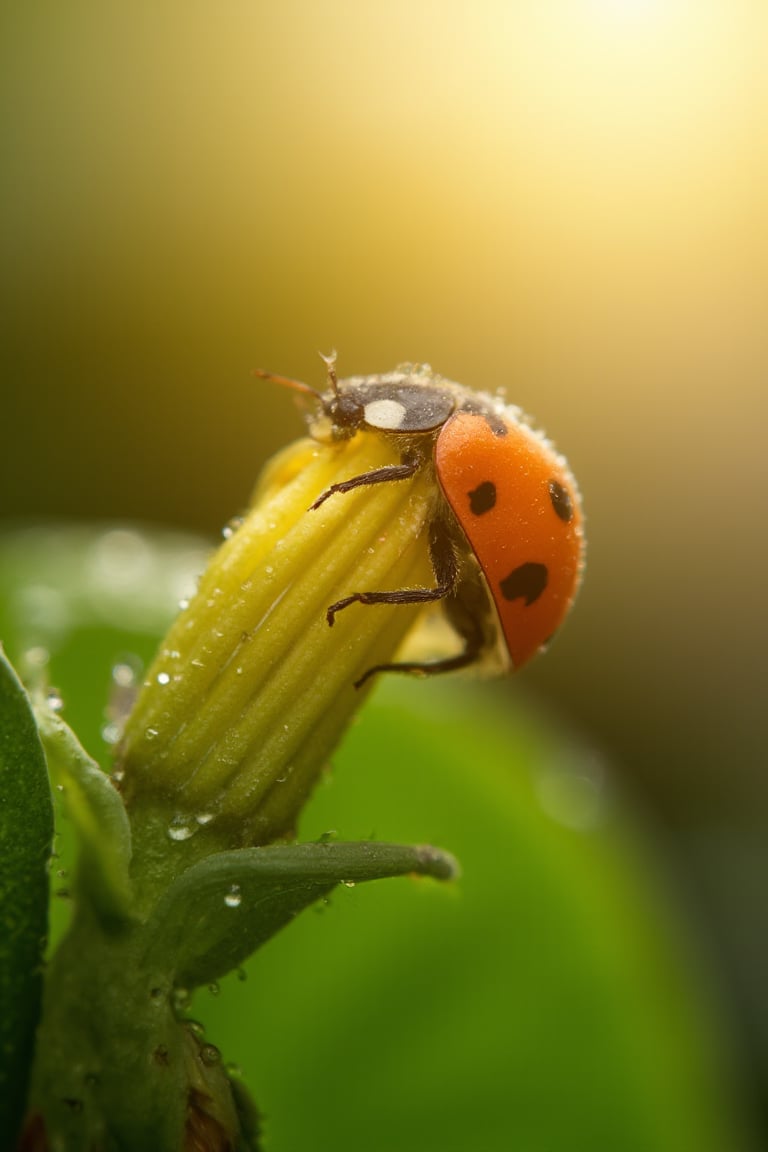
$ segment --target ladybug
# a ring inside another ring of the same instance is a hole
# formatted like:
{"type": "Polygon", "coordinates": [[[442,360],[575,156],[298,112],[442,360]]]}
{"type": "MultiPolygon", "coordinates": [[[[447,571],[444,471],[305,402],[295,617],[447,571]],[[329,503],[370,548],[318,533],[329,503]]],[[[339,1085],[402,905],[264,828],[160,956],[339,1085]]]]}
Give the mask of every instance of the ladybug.
{"type": "Polygon", "coordinates": [[[320,410],[309,426],[313,438],[330,443],[349,439],[361,430],[390,438],[397,448],[400,460],[332,485],[310,507],[313,512],[328,500],[363,486],[404,481],[423,469],[431,469],[435,479],[435,509],[429,525],[429,548],[435,586],[353,592],[327,608],[327,624],[352,605],[442,603],[447,619],[464,644],[459,654],[429,662],[402,662],[373,666],[357,683],[358,687],[376,672],[391,671],[431,674],[446,672],[484,662],[499,671],[517,670],[548,643],[568,612],[580,583],[584,553],[581,505],[577,486],[566,462],[545,437],[530,426],[520,409],[488,394],[476,392],[434,374],[429,366],[404,364],[391,373],[337,379],[334,354],[326,358],[329,388],[321,393],[303,383],[260,371],[255,374],[315,397],[320,410]]]}

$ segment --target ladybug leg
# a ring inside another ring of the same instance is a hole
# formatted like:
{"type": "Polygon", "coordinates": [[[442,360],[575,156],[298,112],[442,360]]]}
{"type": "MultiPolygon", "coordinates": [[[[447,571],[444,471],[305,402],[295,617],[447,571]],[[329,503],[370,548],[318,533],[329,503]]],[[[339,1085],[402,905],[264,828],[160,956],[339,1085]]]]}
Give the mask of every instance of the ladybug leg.
{"type": "Polygon", "coordinates": [[[430,557],[437,582],[434,588],[418,588],[376,592],[355,593],[336,602],[327,609],[328,625],[333,625],[336,614],[353,603],[370,604],[409,604],[428,603],[448,598],[447,613],[451,624],[464,642],[464,650],[453,657],[430,662],[404,662],[376,665],[367,670],[353,685],[358,689],[372,676],[381,672],[392,672],[428,675],[444,673],[468,666],[477,661],[485,643],[485,635],[476,613],[464,605],[462,595],[455,595],[460,589],[457,553],[450,533],[442,521],[437,518],[430,527],[430,557]]]}
{"type": "Polygon", "coordinates": [[[454,590],[458,575],[458,565],[452,540],[439,520],[435,520],[430,526],[430,557],[437,582],[436,588],[419,587],[415,588],[386,591],[361,592],[352,594],[332,604],[327,610],[326,616],[329,626],[333,626],[336,614],[353,603],[359,603],[367,605],[378,604],[412,604],[433,602],[445,598],[454,590]]]}
{"type": "Polygon", "coordinates": [[[449,599],[446,610],[451,625],[464,642],[464,649],[452,657],[427,662],[407,661],[377,665],[370,668],[354,683],[354,688],[359,688],[372,676],[382,672],[393,672],[428,676],[446,673],[468,667],[476,663],[483,652],[486,642],[486,636],[475,614],[462,610],[461,594],[456,598],[449,599]]]}
{"type": "Polygon", "coordinates": [[[369,678],[383,672],[392,672],[428,676],[445,673],[471,666],[479,657],[481,649],[479,645],[473,649],[467,648],[461,653],[454,657],[428,662],[403,662],[377,665],[370,668],[354,683],[354,687],[358,689],[366,683],[369,678]]]}
{"type": "Polygon", "coordinates": [[[320,495],[310,507],[309,511],[318,509],[330,496],[336,493],[346,493],[359,487],[402,480],[412,477],[421,465],[421,460],[416,456],[405,455],[399,465],[387,465],[332,485],[320,495]]]}

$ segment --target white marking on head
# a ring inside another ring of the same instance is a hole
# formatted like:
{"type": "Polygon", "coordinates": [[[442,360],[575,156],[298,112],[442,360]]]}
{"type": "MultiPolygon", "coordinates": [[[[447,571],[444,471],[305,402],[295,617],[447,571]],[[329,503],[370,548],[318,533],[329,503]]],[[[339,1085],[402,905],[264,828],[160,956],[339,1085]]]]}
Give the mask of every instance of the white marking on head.
{"type": "Polygon", "coordinates": [[[389,431],[396,431],[402,426],[407,410],[405,405],[392,399],[379,399],[365,405],[364,412],[365,423],[371,427],[389,431]]]}

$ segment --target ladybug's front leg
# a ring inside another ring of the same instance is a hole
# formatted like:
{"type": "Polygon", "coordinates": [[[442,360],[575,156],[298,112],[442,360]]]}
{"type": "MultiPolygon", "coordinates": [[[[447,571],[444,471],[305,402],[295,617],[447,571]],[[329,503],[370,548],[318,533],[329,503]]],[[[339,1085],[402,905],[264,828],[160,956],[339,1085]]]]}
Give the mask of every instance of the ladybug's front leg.
{"type": "Polygon", "coordinates": [[[338,483],[333,484],[320,495],[310,507],[310,511],[317,510],[332,494],[349,492],[359,487],[407,479],[413,476],[422,464],[418,456],[405,454],[400,465],[386,465],[338,483]]]}

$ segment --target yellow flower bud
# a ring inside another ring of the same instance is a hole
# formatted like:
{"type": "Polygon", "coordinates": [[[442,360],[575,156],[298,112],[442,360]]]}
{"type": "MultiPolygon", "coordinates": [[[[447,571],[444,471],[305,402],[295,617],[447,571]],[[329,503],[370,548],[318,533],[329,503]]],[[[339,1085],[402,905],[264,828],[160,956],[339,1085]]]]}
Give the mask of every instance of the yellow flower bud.
{"type": "Polygon", "coordinates": [[[367,690],[353,687],[369,668],[390,661],[421,610],[418,605],[357,606],[339,614],[332,629],[325,616],[329,605],[359,590],[404,588],[435,583],[428,555],[427,527],[434,512],[435,484],[431,468],[423,468],[406,480],[363,487],[330,497],[314,510],[311,505],[333,484],[399,461],[398,450],[388,438],[365,431],[332,445],[303,439],[282,452],[266,469],[248,514],[212,558],[193,599],[181,609],[146,677],[120,746],[116,771],[128,808],[148,801],[167,813],[169,838],[182,841],[205,827],[221,846],[258,845],[292,833],[299,811],[367,690]]]}

